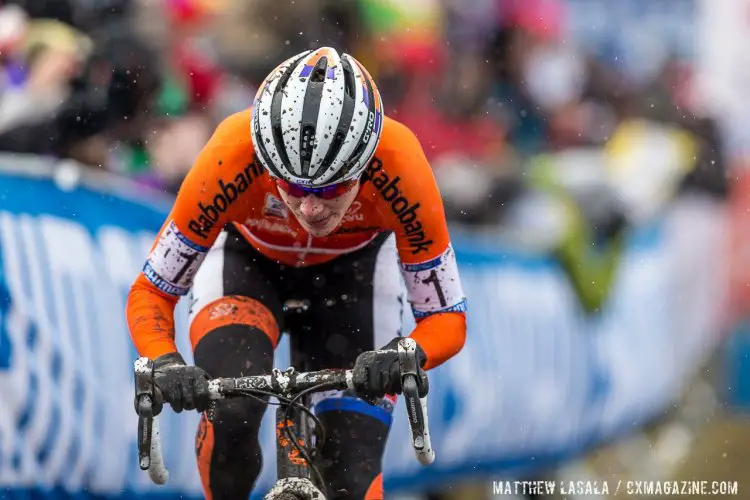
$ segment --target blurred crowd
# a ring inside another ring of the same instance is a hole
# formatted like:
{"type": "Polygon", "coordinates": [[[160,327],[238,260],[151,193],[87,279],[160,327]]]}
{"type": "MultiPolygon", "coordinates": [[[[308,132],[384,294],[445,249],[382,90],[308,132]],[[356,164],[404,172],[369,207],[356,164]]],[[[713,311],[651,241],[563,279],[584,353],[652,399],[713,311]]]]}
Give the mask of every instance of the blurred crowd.
{"type": "MultiPolygon", "coordinates": [[[[696,196],[722,203],[728,195],[728,161],[722,133],[714,117],[695,100],[693,65],[687,54],[646,45],[635,59],[647,59],[651,48],[656,62],[648,72],[633,73],[612,54],[591,48],[572,35],[572,7],[585,0],[0,0],[0,152],[72,159],[92,169],[105,170],[168,193],[176,193],[191,164],[222,118],[251,105],[258,85],[279,62],[303,50],[328,45],[354,55],[369,69],[382,94],[386,114],[406,124],[417,134],[432,165],[454,230],[487,236],[491,242],[554,255],[566,271],[586,313],[598,312],[609,291],[629,230],[652,220],[677,200],[696,196]]],[[[603,9],[626,3],[602,0],[603,9]]]]}
{"type": "Polygon", "coordinates": [[[681,192],[697,191],[722,198],[727,190],[721,138],[711,117],[701,115],[690,96],[691,67],[682,54],[667,55],[647,78],[630,76],[612,59],[578,45],[570,33],[570,0],[25,0],[8,0],[0,7],[0,51],[3,74],[0,98],[0,151],[69,157],[91,167],[106,169],[173,193],[216,124],[226,115],[251,105],[257,84],[282,60],[304,49],[328,44],[353,54],[369,68],[382,92],[387,114],[411,126],[422,142],[443,191],[449,217],[457,223],[506,234],[544,249],[559,249],[568,236],[588,227],[588,239],[611,241],[629,224],[648,218],[681,192]]]}

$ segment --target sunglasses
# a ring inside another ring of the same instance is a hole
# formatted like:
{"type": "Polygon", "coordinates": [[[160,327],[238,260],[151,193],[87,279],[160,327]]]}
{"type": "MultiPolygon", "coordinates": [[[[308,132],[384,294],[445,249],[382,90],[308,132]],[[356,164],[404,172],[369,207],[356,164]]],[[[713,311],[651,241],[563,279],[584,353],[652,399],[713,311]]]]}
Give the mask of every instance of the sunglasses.
{"type": "Polygon", "coordinates": [[[296,184],[290,183],[281,179],[275,179],[276,185],[290,196],[300,198],[312,195],[322,199],[329,200],[343,195],[350,191],[359,181],[355,179],[323,187],[315,188],[307,187],[296,184]]]}

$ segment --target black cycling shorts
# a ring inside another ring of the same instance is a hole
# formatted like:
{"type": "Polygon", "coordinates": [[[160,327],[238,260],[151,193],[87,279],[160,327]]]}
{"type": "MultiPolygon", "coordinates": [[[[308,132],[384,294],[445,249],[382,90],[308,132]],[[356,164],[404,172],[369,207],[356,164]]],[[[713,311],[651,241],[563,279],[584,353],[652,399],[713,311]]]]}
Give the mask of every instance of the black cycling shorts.
{"type": "MultiPolygon", "coordinates": [[[[399,267],[394,234],[382,233],[360,250],[337,256],[333,261],[309,267],[297,268],[281,264],[264,256],[253,248],[233,227],[228,226],[219,236],[196,275],[190,296],[189,318],[192,332],[196,317],[201,321],[226,297],[245,297],[262,303],[273,316],[280,330],[289,336],[291,366],[300,371],[334,368],[352,368],[359,353],[378,348],[400,335],[404,316],[406,291],[399,267]]],[[[329,486],[340,484],[341,498],[362,498],[365,491],[373,491],[375,482],[381,482],[380,467],[387,431],[391,424],[394,400],[387,397],[372,405],[345,391],[328,391],[312,397],[315,412],[331,425],[356,438],[356,442],[342,438],[331,442],[331,458],[329,486]],[[344,490],[358,493],[351,497],[344,490]],[[373,418],[385,425],[374,424],[373,418]]],[[[269,344],[264,340],[243,353],[239,346],[245,330],[237,325],[204,333],[211,341],[197,340],[196,363],[208,368],[209,375],[222,377],[246,375],[241,368],[251,365],[269,367],[269,344]]],[[[217,443],[214,451],[231,448],[230,443],[217,443]]],[[[207,475],[219,477],[212,460],[207,475]]],[[[264,325],[272,323],[266,310],[264,325]]],[[[217,430],[217,435],[230,435],[217,430]]]]}

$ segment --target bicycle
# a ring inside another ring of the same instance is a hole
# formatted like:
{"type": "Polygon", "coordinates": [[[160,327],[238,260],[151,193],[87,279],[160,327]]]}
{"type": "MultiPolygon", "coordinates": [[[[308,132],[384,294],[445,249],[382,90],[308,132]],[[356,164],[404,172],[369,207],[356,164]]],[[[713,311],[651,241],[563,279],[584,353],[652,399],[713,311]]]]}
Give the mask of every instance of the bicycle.
{"type": "MultiPolygon", "coordinates": [[[[324,429],[310,408],[310,397],[313,393],[328,390],[354,390],[352,369],[330,369],[308,372],[297,372],[291,367],[283,371],[275,367],[270,375],[212,379],[209,383],[212,404],[207,411],[208,420],[212,420],[215,400],[233,397],[276,397],[279,406],[276,410],[277,481],[263,499],[267,500],[325,500],[325,486],[314,462],[317,450],[325,439],[324,429]],[[307,414],[315,424],[314,430],[321,434],[310,436],[310,421],[302,415],[307,414]],[[311,437],[315,437],[315,448],[308,450],[311,437]],[[293,428],[298,430],[296,437],[293,428]]],[[[428,378],[418,366],[416,356],[416,341],[403,337],[398,346],[402,380],[402,392],[407,412],[413,448],[419,463],[429,466],[436,456],[431,445],[427,415],[428,378]]],[[[154,392],[153,361],[142,356],[134,364],[136,399],[136,410],[138,414],[138,448],[140,468],[148,473],[152,481],[160,485],[168,482],[169,472],[163,461],[157,417],[153,415],[154,392]]]]}

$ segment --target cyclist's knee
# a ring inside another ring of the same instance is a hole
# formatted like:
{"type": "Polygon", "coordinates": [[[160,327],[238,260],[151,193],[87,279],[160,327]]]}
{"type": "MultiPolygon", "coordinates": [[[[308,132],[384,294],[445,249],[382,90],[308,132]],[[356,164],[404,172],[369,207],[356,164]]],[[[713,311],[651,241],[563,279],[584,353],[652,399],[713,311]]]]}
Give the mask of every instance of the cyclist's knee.
{"type": "Polygon", "coordinates": [[[315,410],[326,431],[326,439],[323,445],[320,461],[323,475],[328,486],[328,498],[375,498],[379,489],[377,476],[381,473],[381,464],[392,419],[393,404],[390,399],[381,400],[374,406],[345,392],[334,394],[328,393],[315,404],[315,410]],[[368,491],[371,496],[367,497],[368,491]]]}
{"type": "Polygon", "coordinates": [[[279,334],[278,324],[272,312],[260,302],[243,296],[226,296],[209,303],[195,315],[190,326],[190,336],[194,352],[195,364],[203,368],[212,377],[227,377],[245,375],[255,375],[270,372],[272,367],[273,351],[278,342],[279,334]]]}
{"type": "MultiPolygon", "coordinates": [[[[357,415],[369,417],[380,423],[387,432],[390,427],[396,400],[396,396],[388,396],[378,399],[373,405],[356,396],[352,391],[346,390],[344,391],[328,391],[315,394],[312,398],[314,410],[321,417],[331,411],[338,411],[333,418],[353,422],[358,421],[357,415]]],[[[381,428],[380,424],[375,427],[381,428]]]]}
{"type": "MultiPolygon", "coordinates": [[[[278,339],[279,329],[273,314],[261,302],[242,296],[226,296],[209,303],[196,314],[190,326],[190,333],[194,351],[195,364],[203,368],[212,377],[229,377],[258,375],[270,372],[273,366],[273,351],[278,339]]],[[[217,444],[241,442],[248,446],[257,441],[257,435],[265,409],[266,403],[249,397],[216,401],[212,426],[217,444]]]]}

